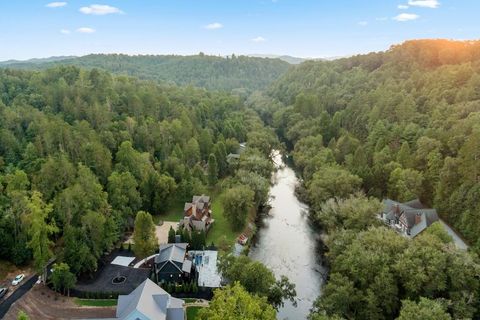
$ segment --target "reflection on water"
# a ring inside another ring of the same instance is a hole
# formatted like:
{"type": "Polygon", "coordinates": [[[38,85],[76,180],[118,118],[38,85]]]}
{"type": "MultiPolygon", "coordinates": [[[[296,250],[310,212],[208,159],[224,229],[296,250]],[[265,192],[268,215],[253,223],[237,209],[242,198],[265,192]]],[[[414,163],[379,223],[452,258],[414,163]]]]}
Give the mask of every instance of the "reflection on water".
{"type": "Polygon", "coordinates": [[[297,296],[297,308],[286,300],[285,306],[279,310],[278,319],[286,319],[293,320],[306,318],[313,303],[319,295],[323,280],[322,275],[325,271],[321,264],[321,258],[318,238],[319,234],[308,218],[308,206],[300,202],[295,195],[295,187],[298,182],[295,172],[282,161],[281,155],[277,154],[274,160],[278,168],[272,177],[273,186],[270,191],[272,208],[268,215],[261,217],[255,243],[250,250],[250,257],[263,263],[272,270],[278,278],[282,275],[286,275],[296,286],[297,296]]]}

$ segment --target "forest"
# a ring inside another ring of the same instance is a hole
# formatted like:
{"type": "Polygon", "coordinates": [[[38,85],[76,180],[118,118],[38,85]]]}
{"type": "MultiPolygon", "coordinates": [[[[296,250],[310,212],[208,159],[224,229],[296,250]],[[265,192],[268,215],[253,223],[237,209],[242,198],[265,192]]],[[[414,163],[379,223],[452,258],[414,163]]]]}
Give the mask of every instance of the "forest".
{"type": "MultiPolygon", "coordinates": [[[[95,55],[47,63],[0,70],[0,216],[0,258],[19,265],[32,262],[39,270],[52,255],[68,265],[76,276],[95,271],[99,257],[113,248],[126,230],[132,230],[137,212],[163,214],[172,204],[216,186],[225,189],[229,218],[241,230],[251,209],[268,203],[271,149],[280,147],[291,157],[303,181],[296,192],[310,207],[310,218],[321,227],[329,269],[328,280],[310,315],[310,320],[349,319],[480,319],[480,223],[480,41],[415,40],[391,47],[388,51],[329,61],[308,61],[296,66],[270,59],[257,66],[255,58],[233,57],[226,59],[200,55],[188,58],[143,56],[95,55]],[[388,198],[403,202],[418,198],[458,231],[470,245],[469,251],[457,250],[450,236],[436,223],[412,241],[383,226],[377,215],[382,209],[381,199],[388,198]],[[249,146],[234,169],[227,162],[227,154],[236,152],[241,141],[249,146]]],[[[294,299],[294,289],[287,279],[278,279],[262,265],[243,257],[235,259],[222,257],[220,268],[236,282],[215,294],[209,309],[200,314],[203,319],[236,318],[238,310],[224,302],[228,300],[244,306],[247,319],[273,319],[284,299],[294,299]]]]}
{"type": "Polygon", "coordinates": [[[286,72],[289,68],[290,64],[279,59],[268,59],[233,55],[225,57],[211,56],[200,53],[199,55],[189,56],[163,55],[145,55],[131,56],[120,54],[95,54],[79,57],[65,57],[65,59],[50,59],[28,62],[21,62],[13,61],[0,64],[0,67],[19,69],[46,69],[61,65],[72,65],[87,69],[98,68],[111,72],[115,74],[132,76],[141,79],[162,82],[179,85],[190,85],[205,88],[212,90],[231,91],[241,95],[246,95],[252,91],[264,89],[286,72]]]}
{"type": "MultiPolygon", "coordinates": [[[[180,88],[121,76],[117,77],[99,69],[83,70],[73,66],[62,66],[44,71],[30,71],[6,70],[0,71],[0,181],[1,195],[0,236],[3,240],[0,246],[0,258],[21,265],[32,260],[39,271],[52,256],[68,264],[75,275],[96,271],[98,259],[116,245],[126,230],[131,230],[137,212],[144,211],[154,215],[162,214],[173,204],[203,193],[217,181],[228,176],[231,186],[240,186],[264,179],[259,169],[276,141],[273,131],[265,127],[254,111],[247,109],[239,97],[223,93],[214,93],[191,87],[180,88]],[[226,155],[238,149],[240,142],[248,142],[249,147],[237,169],[247,174],[239,178],[227,163],[226,155]],[[252,167],[251,156],[258,160],[252,167]]],[[[258,186],[256,194],[259,206],[264,201],[257,192],[263,192],[258,186]]],[[[270,165],[266,159],[267,177],[270,173],[270,165]]]]}
{"type": "Polygon", "coordinates": [[[417,40],[391,47],[388,51],[330,61],[306,62],[291,70],[265,92],[251,97],[249,103],[268,124],[272,125],[291,153],[304,182],[297,191],[311,206],[312,219],[323,227],[330,271],[329,280],[311,315],[311,319],[441,319],[476,318],[480,316],[478,303],[480,266],[477,255],[480,249],[479,199],[480,195],[480,120],[480,41],[417,40]],[[433,226],[417,239],[409,241],[382,226],[377,217],[382,208],[381,199],[389,198],[403,202],[418,198],[425,204],[438,210],[440,216],[460,232],[471,246],[469,253],[455,249],[448,234],[438,226],[433,226]]]}

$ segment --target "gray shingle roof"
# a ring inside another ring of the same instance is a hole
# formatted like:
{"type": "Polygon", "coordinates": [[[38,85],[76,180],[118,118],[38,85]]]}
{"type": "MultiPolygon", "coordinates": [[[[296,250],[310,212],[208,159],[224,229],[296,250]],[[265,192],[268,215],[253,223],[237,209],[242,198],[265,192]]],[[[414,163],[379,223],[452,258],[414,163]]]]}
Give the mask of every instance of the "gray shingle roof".
{"type": "Polygon", "coordinates": [[[408,228],[410,229],[410,237],[413,238],[439,219],[438,215],[435,209],[426,209],[424,205],[417,199],[404,203],[403,204],[386,198],[383,202],[384,204],[384,208],[383,212],[386,218],[390,220],[395,220],[395,206],[398,206],[400,214],[404,215],[406,219],[408,228]],[[419,221],[415,220],[417,215],[420,217],[419,221]]]}
{"type": "Polygon", "coordinates": [[[141,313],[142,319],[169,320],[183,320],[185,319],[183,307],[184,301],[170,296],[167,292],[150,280],[147,279],[128,295],[120,295],[118,298],[117,310],[116,315],[118,319],[127,319],[132,313],[136,315],[141,313]]]}
{"type": "Polygon", "coordinates": [[[164,244],[160,245],[159,254],[155,258],[155,263],[162,263],[168,261],[183,263],[185,259],[186,250],[188,243],[177,243],[173,244],[171,243],[169,244],[164,244]]]}
{"type": "Polygon", "coordinates": [[[193,200],[192,203],[206,203],[210,202],[210,197],[205,195],[200,195],[202,196],[193,196],[193,200]]]}

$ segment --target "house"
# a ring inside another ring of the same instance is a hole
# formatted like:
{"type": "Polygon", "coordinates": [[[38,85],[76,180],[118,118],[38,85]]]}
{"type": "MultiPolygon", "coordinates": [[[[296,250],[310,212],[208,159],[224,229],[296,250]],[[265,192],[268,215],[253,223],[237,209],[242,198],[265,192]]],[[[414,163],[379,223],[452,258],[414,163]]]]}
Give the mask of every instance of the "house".
{"type": "Polygon", "coordinates": [[[187,243],[171,243],[169,244],[164,244],[160,245],[159,254],[155,256],[154,263],[154,272],[156,276],[157,282],[169,282],[171,281],[176,282],[184,280],[189,280],[192,272],[192,261],[187,258],[187,243]]]}
{"type": "Polygon", "coordinates": [[[407,237],[413,238],[422,232],[435,222],[439,221],[438,215],[435,209],[426,209],[418,199],[404,203],[400,203],[389,199],[383,201],[384,205],[384,209],[380,216],[385,223],[407,237]]]}
{"type": "Polygon", "coordinates": [[[218,269],[217,265],[218,251],[213,250],[193,251],[193,250],[188,252],[189,257],[191,257],[193,263],[196,271],[198,287],[205,289],[210,290],[221,287],[222,278],[218,269]]]}
{"type": "Polygon", "coordinates": [[[180,227],[184,226],[183,227],[190,231],[194,230],[197,231],[203,231],[207,232],[213,222],[211,208],[210,197],[205,195],[199,196],[193,196],[192,202],[184,204],[184,218],[180,222],[180,227]]]}
{"type": "Polygon", "coordinates": [[[159,286],[149,279],[147,279],[142,283],[133,291],[127,295],[119,295],[118,300],[116,314],[116,319],[125,320],[185,320],[186,318],[184,306],[185,304],[183,300],[172,297],[159,286]]]}
{"type": "Polygon", "coordinates": [[[229,153],[226,158],[227,159],[227,163],[231,165],[238,164],[238,163],[240,159],[240,154],[236,153],[229,153]]]}

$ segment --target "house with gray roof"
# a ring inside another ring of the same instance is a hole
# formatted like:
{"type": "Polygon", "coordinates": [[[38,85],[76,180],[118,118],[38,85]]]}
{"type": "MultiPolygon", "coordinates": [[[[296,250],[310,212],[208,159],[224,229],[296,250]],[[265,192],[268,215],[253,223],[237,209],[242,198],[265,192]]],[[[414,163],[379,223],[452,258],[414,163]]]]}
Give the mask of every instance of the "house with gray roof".
{"type": "Polygon", "coordinates": [[[142,283],[133,291],[128,295],[119,295],[118,300],[116,314],[116,318],[122,320],[185,320],[186,316],[184,306],[184,301],[173,297],[164,290],[149,279],[147,279],[142,283]]]}
{"type": "Polygon", "coordinates": [[[383,200],[384,209],[380,216],[384,222],[402,234],[410,238],[414,238],[435,222],[439,221],[438,215],[435,209],[431,209],[425,208],[421,202],[417,199],[404,203],[400,203],[389,199],[383,200]]]}
{"type": "Polygon", "coordinates": [[[184,280],[189,280],[192,272],[192,261],[188,259],[187,252],[188,243],[171,243],[160,245],[159,254],[155,256],[154,263],[154,271],[158,282],[171,282],[169,281],[178,282],[184,280]]]}

